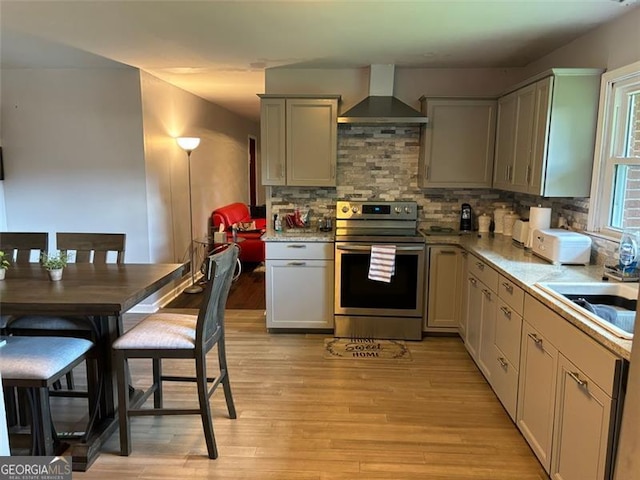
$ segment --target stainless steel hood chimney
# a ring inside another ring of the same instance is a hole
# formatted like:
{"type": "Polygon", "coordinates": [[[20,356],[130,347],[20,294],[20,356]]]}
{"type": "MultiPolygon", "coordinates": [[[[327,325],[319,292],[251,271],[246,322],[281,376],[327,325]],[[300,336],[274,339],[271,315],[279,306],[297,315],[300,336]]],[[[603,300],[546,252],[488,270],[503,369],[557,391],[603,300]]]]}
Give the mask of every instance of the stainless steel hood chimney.
{"type": "Polygon", "coordinates": [[[369,96],[338,117],[338,123],[370,124],[426,124],[428,120],[423,114],[393,96],[394,73],[395,65],[370,65],[370,81],[369,96]]]}

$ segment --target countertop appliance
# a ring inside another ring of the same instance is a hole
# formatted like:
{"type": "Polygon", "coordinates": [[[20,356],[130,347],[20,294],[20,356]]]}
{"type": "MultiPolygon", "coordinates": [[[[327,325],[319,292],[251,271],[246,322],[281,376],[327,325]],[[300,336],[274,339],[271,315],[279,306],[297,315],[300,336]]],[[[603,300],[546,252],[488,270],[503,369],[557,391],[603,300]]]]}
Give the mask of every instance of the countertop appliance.
{"type": "Polygon", "coordinates": [[[335,306],[334,311],[335,335],[339,337],[420,340],[422,336],[422,323],[424,304],[425,239],[417,230],[417,202],[383,201],[338,201],[336,212],[335,259],[335,306]],[[395,270],[389,283],[370,280],[368,274],[371,257],[371,248],[375,245],[395,245],[395,270]]]}
{"type": "Polygon", "coordinates": [[[532,234],[532,252],[536,255],[549,261],[555,264],[589,264],[590,260],[591,246],[591,238],[583,234],[575,232],[559,229],[535,229],[532,234]]]}
{"type": "Polygon", "coordinates": [[[471,206],[467,203],[463,203],[461,207],[460,218],[460,232],[468,232],[473,230],[473,223],[471,206]]]}
{"type": "Polygon", "coordinates": [[[528,220],[521,220],[519,219],[514,222],[512,234],[512,238],[513,242],[520,246],[524,246],[527,241],[528,237],[529,229],[529,224],[528,220]]]}

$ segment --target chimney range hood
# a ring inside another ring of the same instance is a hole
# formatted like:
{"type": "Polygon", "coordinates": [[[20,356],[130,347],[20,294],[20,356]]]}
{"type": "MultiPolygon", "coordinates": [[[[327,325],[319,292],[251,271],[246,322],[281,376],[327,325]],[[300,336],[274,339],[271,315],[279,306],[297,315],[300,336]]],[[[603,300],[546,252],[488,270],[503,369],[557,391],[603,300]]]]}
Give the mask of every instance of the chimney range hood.
{"type": "Polygon", "coordinates": [[[369,96],[338,117],[338,123],[366,124],[426,124],[428,120],[426,116],[393,96],[394,73],[395,65],[370,65],[370,79],[369,96]]]}

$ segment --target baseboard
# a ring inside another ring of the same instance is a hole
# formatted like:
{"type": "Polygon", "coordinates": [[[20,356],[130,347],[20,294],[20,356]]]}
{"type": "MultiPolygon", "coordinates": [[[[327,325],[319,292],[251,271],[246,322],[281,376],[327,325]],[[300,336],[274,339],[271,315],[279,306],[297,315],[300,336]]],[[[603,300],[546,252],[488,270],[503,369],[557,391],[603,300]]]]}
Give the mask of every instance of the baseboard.
{"type": "MultiPolygon", "coordinates": [[[[185,288],[191,285],[191,277],[186,277],[176,286],[170,289],[158,299],[150,302],[143,301],[131,308],[127,313],[148,314],[154,313],[168,304],[181,294],[185,288]]],[[[198,281],[202,278],[201,274],[194,280],[198,281]]]]}

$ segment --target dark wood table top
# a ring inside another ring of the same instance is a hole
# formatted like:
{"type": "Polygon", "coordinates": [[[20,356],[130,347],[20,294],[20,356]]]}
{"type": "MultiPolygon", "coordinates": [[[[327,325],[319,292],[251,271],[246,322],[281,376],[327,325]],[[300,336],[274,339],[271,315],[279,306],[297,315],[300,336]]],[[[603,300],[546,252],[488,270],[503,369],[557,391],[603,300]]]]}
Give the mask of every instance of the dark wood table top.
{"type": "Polygon", "coordinates": [[[23,314],[71,315],[75,314],[94,315],[121,315],[147,297],[175,279],[179,279],[188,272],[189,264],[108,264],[104,265],[92,264],[69,264],[64,270],[62,281],[51,281],[46,270],[37,263],[21,265],[13,265],[7,272],[5,280],[0,281],[0,311],[2,315],[23,314]]]}

